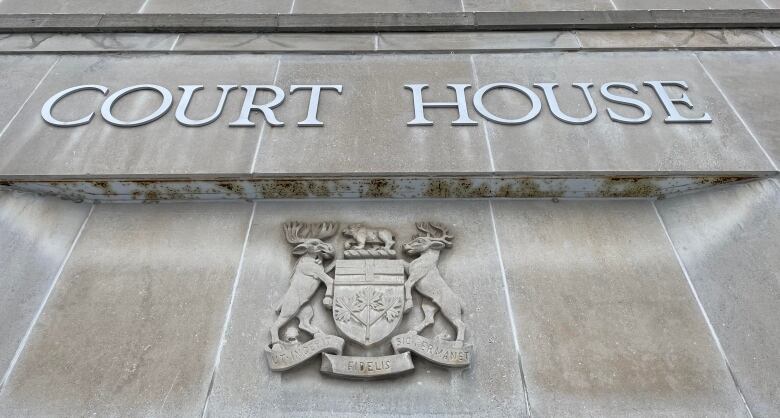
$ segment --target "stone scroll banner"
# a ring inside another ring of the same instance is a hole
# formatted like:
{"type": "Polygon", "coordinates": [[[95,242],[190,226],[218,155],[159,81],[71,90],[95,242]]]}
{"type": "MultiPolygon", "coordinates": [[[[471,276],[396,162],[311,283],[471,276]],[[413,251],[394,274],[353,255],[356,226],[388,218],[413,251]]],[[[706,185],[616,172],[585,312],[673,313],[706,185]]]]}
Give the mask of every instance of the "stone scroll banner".
{"type": "Polygon", "coordinates": [[[400,353],[413,352],[429,361],[442,366],[451,367],[467,367],[470,363],[472,346],[461,341],[453,341],[438,339],[430,339],[411,332],[392,337],[392,345],[395,352],[400,353]]]}
{"type": "Polygon", "coordinates": [[[266,347],[266,356],[272,371],[283,371],[288,370],[300,364],[321,353],[341,354],[343,349],[344,341],[342,338],[330,335],[324,335],[313,339],[304,343],[279,343],[272,347],[266,347]]]}
{"type": "Polygon", "coordinates": [[[339,377],[365,380],[386,378],[393,377],[413,371],[414,367],[411,356],[408,352],[393,355],[374,357],[366,357],[344,356],[334,355],[323,353],[322,360],[321,372],[339,377]]]}

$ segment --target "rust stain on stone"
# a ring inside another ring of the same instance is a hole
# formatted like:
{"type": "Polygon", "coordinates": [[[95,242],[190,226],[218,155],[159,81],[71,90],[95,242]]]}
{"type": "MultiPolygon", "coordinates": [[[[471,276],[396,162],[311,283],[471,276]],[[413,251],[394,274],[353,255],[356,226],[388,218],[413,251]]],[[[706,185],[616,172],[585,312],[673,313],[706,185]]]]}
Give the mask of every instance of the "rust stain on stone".
{"type": "Polygon", "coordinates": [[[94,181],[93,180],[92,185],[99,189],[103,191],[103,194],[107,195],[111,195],[115,194],[108,181],[94,181]]]}
{"type": "Polygon", "coordinates": [[[696,184],[708,186],[713,185],[727,184],[743,180],[745,180],[745,178],[730,176],[716,176],[714,177],[700,177],[695,179],[696,184]]]}
{"type": "Polygon", "coordinates": [[[596,192],[597,197],[620,198],[624,198],[628,197],[635,198],[643,198],[658,197],[663,195],[661,188],[657,185],[653,183],[651,179],[639,177],[610,177],[605,179],[601,186],[596,192]]]}
{"type": "Polygon", "coordinates": [[[452,177],[442,176],[390,176],[346,178],[340,177],[232,178],[205,179],[113,180],[48,180],[40,181],[5,179],[0,182],[0,186],[29,191],[44,195],[58,195],[68,199],[119,201],[123,200],[156,202],[161,200],[216,199],[297,199],[313,197],[320,198],[556,198],[566,197],[587,198],[660,198],[682,192],[714,186],[757,179],[761,175],[697,176],[618,176],[546,176],[542,177],[505,175],[501,177],[484,175],[452,177]]]}
{"type": "Polygon", "coordinates": [[[272,180],[267,182],[262,182],[261,187],[262,197],[267,198],[303,198],[309,196],[305,182],[294,180],[272,180]]]}
{"type": "Polygon", "coordinates": [[[245,196],[244,189],[239,183],[235,182],[219,182],[221,183],[217,183],[217,186],[227,190],[231,192],[240,196],[245,196]]]}
{"type": "Polygon", "coordinates": [[[489,197],[493,197],[493,191],[488,183],[484,183],[476,185],[471,179],[462,178],[453,180],[445,179],[431,179],[423,192],[423,197],[436,198],[448,198],[452,197],[459,198],[468,198],[489,197]]]}
{"type": "Polygon", "coordinates": [[[449,183],[443,180],[434,179],[431,180],[423,193],[423,197],[436,198],[446,198],[450,196],[449,187],[449,183]]]}
{"type": "Polygon", "coordinates": [[[330,190],[326,181],[320,181],[312,180],[307,182],[307,188],[310,195],[318,197],[330,197],[330,190]]]}
{"type": "Polygon", "coordinates": [[[371,179],[366,186],[365,190],[361,194],[362,197],[375,198],[389,198],[394,197],[398,187],[395,181],[387,179],[371,179]]]}
{"type": "MultiPolygon", "coordinates": [[[[514,179],[509,183],[505,183],[500,186],[496,193],[496,197],[513,198],[546,198],[559,197],[563,195],[565,190],[552,189],[548,190],[543,190],[535,180],[531,179],[514,179]]],[[[501,179],[503,183],[507,179],[501,179]]]]}
{"type": "Polygon", "coordinates": [[[476,186],[473,181],[469,179],[459,179],[454,183],[453,195],[457,197],[464,198],[493,197],[493,193],[489,184],[483,183],[476,186]]]}

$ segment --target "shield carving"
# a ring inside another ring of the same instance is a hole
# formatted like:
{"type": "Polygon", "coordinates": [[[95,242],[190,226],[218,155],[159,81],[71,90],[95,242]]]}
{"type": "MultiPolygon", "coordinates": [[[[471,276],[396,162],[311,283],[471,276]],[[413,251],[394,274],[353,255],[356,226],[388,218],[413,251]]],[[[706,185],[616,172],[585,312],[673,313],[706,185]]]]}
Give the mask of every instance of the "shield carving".
{"type": "Polygon", "coordinates": [[[335,279],[333,285],[334,298],[333,311],[334,320],[339,330],[350,339],[366,347],[373,345],[385,339],[396,329],[402,317],[404,304],[404,262],[400,260],[376,259],[346,259],[336,261],[335,279]]]}

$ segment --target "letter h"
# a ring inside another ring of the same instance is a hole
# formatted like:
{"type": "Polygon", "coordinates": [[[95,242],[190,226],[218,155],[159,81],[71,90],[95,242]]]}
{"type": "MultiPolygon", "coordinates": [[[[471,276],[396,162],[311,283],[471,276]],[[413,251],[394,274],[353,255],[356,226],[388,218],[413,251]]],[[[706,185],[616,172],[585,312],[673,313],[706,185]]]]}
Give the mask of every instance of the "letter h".
{"type": "Polygon", "coordinates": [[[456,94],[456,102],[423,102],[422,95],[422,90],[427,88],[429,84],[410,84],[404,86],[413,92],[414,114],[414,119],[406,124],[409,126],[432,126],[433,122],[425,118],[424,112],[424,108],[428,107],[435,108],[446,108],[450,107],[458,109],[459,118],[451,123],[454,126],[462,126],[477,125],[477,122],[471,119],[468,114],[467,104],[465,96],[465,89],[471,87],[469,84],[448,84],[447,87],[453,89],[456,94]]]}

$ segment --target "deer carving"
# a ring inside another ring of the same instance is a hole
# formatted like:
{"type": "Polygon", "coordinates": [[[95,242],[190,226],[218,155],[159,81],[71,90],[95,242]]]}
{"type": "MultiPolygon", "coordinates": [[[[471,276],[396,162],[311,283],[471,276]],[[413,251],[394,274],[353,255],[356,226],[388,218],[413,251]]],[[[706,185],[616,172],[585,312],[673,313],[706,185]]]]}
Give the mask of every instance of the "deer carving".
{"type": "MultiPolygon", "coordinates": [[[[295,265],[290,278],[290,286],[277,305],[276,310],[279,316],[270,329],[272,345],[280,342],[279,329],[293,318],[297,316],[300,328],[316,337],[324,333],[310,322],[313,317],[313,310],[309,301],[319,287],[321,282],[325,283],[328,295],[332,295],[332,288],[333,280],[326,272],[333,268],[333,263],[327,268],[322,264],[327,260],[333,259],[334,249],[332,245],[322,241],[335,235],[337,231],[337,225],[330,223],[324,223],[317,225],[312,225],[296,222],[284,224],[285,236],[288,242],[294,245],[292,253],[299,257],[295,265]]],[[[323,302],[327,307],[332,303],[327,295],[323,302]]]]}
{"type": "Polygon", "coordinates": [[[422,304],[424,319],[411,330],[417,334],[433,323],[435,314],[440,310],[442,314],[457,330],[456,341],[463,341],[465,332],[465,324],[462,320],[462,302],[446,283],[439,272],[438,265],[441,250],[452,247],[452,236],[442,224],[428,223],[416,223],[417,228],[421,233],[403,245],[403,249],[409,256],[418,257],[408,264],[408,278],[405,283],[406,301],[405,311],[410,310],[413,306],[411,291],[414,287],[420,294],[424,296],[422,304]]]}

